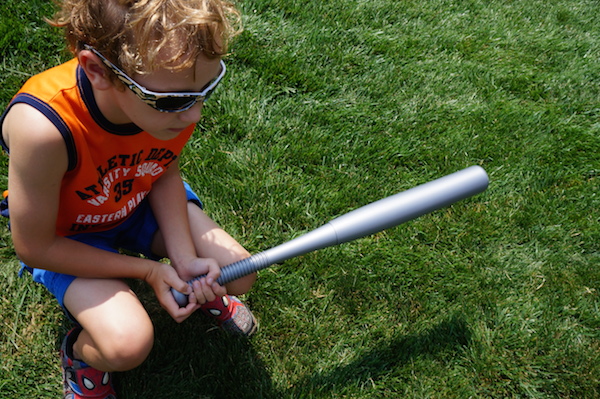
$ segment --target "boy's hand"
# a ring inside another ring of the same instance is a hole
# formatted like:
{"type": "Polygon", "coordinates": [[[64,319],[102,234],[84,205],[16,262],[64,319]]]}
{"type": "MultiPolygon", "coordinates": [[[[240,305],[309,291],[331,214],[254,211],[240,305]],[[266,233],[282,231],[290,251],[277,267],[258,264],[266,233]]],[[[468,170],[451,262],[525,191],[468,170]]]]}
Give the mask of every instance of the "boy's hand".
{"type": "Polygon", "coordinates": [[[216,260],[208,258],[193,258],[184,267],[180,267],[179,271],[183,278],[189,281],[195,277],[201,275],[207,275],[204,277],[192,283],[193,293],[189,298],[189,302],[195,302],[199,305],[212,301],[227,294],[225,287],[219,285],[216,281],[220,275],[220,268],[216,260]]]}
{"type": "Polygon", "coordinates": [[[176,322],[181,323],[186,319],[196,310],[200,307],[192,288],[186,281],[182,280],[172,266],[158,262],[154,265],[144,279],[153,289],[158,300],[161,305],[170,315],[176,322]],[[190,300],[187,306],[182,308],[177,304],[171,292],[171,287],[190,296],[190,300]]]}
{"type": "Polygon", "coordinates": [[[179,277],[178,273],[172,266],[157,262],[148,274],[145,279],[152,287],[161,305],[171,316],[176,322],[181,323],[186,319],[205,302],[209,302],[227,294],[226,288],[221,286],[215,281],[220,275],[220,268],[214,259],[194,258],[187,262],[184,275],[191,280],[194,276],[203,275],[207,276],[195,282],[192,286],[179,277]],[[181,309],[176,302],[171,292],[171,287],[180,292],[189,295],[189,304],[181,309]]]}

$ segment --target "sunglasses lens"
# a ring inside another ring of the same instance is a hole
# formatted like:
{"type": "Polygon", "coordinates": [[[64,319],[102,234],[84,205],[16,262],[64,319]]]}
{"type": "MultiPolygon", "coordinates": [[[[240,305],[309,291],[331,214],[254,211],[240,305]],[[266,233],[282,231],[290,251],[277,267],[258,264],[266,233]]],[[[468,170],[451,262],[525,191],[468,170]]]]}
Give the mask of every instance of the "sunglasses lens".
{"type": "Polygon", "coordinates": [[[176,96],[176,95],[160,97],[155,100],[153,107],[164,112],[182,112],[192,107],[198,101],[206,102],[210,97],[220,82],[222,75],[222,73],[214,82],[213,86],[206,90],[201,97],[193,96],[176,96]]]}
{"type": "Polygon", "coordinates": [[[191,107],[196,101],[196,97],[164,97],[156,100],[156,107],[163,110],[170,111],[174,111],[183,109],[191,107]]]}

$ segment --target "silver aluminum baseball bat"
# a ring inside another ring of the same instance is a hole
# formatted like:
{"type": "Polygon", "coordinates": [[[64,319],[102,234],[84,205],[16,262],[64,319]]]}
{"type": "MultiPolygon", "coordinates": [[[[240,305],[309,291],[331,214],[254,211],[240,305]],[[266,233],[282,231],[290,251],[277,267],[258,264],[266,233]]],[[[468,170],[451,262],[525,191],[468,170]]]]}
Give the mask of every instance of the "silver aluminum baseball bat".
{"type": "MultiPolygon", "coordinates": [[[[277,246],[242,260],[223,267],[217,282],[222,285],[285,260],[317,250],[347,242],[388,229],[464,199],[485,191],[490,181],[484,169],[478,166],[472,166],[435,180],[371,203],[336,218],[324,225],[303,235],[277,246]]],[[[187,296],[173,289],[171,290],[179,306],[185,306],[188,302],[187,296]]],[[[198,276],[189,283],[201,278],[205,276],[198,276]]]]}

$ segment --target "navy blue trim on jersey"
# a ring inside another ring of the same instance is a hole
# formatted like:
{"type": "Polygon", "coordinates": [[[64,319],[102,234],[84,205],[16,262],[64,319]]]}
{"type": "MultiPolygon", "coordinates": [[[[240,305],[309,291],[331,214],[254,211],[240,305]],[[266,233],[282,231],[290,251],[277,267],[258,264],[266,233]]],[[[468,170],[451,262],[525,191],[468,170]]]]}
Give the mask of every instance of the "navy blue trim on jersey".
{"type": "Polygon", "coordinates": [[[134,135],[142,132],[142,129],[133,123],[118,125],[111,122],[103,115],[98,106],[94,96],[91,84],[82,67],[78,65],[77,70],[77,81],[81,96],[90,114],[94,120],[101,128],[109,133],[119,135],[134,135]]]}
{"type": "MultiPolygon", "coordinates": [[[[73,170],[77,164],[77,153],[71,130],[59,114],[49,105],[33,95],[26,93],[19,93],[12,101],[0,120],[0,126],[1,126],[7,113],[15,104],[22,103],[29,105],[40,112],[58,129],[64,140],[67,148],[68,158],[68,171],[73,170]]],[[[9,149],[2,138],[2,146],[9,154],[9,149]]]]}
{"type": "Polygon", "coordinates": [[[2,126],[5,118],[10,108],[10,105],[3,113],[0,117],[0,145],[5,152],[8,153],[9,153],[9,149],[6,143],[2,134],[2,126]]]}

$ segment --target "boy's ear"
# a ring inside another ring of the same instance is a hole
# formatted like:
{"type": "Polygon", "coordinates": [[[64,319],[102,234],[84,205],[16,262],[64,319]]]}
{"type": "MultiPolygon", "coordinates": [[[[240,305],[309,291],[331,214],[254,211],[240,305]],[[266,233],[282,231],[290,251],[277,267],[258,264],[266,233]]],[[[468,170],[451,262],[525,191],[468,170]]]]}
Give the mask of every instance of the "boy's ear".
{"type": "Polygon", "coordinates": [[[114,87],[107,75],[109,73],[100,59],[92,52],[88,50],[81,50],[78,55],[79,63],[85,72],[93,87],[99,90],[106,90],[114,87]]]}

